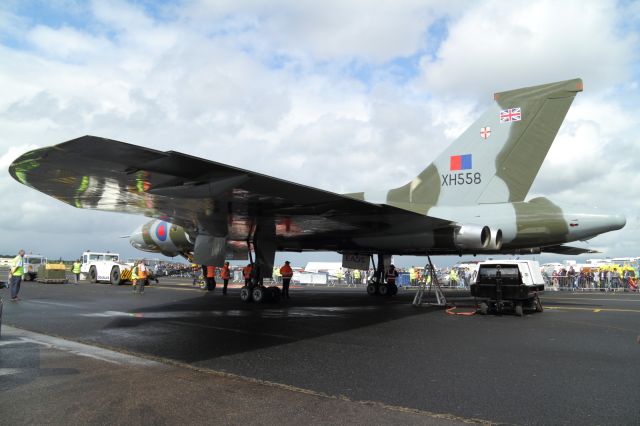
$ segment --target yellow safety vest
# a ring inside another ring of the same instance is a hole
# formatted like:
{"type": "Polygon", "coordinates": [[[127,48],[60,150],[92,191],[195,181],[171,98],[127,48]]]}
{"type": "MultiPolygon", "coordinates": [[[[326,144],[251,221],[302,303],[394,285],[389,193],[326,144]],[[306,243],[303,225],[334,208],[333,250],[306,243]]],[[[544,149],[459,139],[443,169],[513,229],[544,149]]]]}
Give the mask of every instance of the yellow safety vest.
{"type": "Polygon", "coordinates": [[[74,262],[73,265],[72,269],[72,273],[77,274],[79,274],[81,271],[81,264],[78,262],[74,262]]]}
{"type": "Polygon", "coordinates": [[[11,273],[12,276],[21,277],[24,273],[24,258],[19,255],[13,259],[12,264],[12,269],[16,268],[14,272],[11,273]]]}

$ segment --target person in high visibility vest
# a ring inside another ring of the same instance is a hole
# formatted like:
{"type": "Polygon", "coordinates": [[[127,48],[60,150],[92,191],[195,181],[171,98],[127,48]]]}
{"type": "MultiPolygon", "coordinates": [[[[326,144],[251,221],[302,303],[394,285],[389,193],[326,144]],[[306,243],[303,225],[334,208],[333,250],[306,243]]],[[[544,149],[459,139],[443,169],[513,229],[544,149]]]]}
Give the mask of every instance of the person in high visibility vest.
{"type": "Polygon", "coordinates": [[[282,298],[290,299],[289,292],[289,286],[291,279],[293,275],[293,271],[290,265],[290,261],[285,261],[285,263],[280,269],[280,273],[282,277],[282,298]]]}
{"type": "Polygon", "coordinates": [[[10,275],[10,285],[11,301],[15,302],[19,301],[18,295],[20,288],[20,286],[24,272],[24,256],[25,252],[21,249],[16,257],[12,260],[11,264],[10,275]]]}
{"type": "Polygon", "coordinates": [[[458,285],[459,277],[457,272],[455,268],[451,268],[449,276],[450,284],[451,287],[457,286],[458,285]]]}
{"type": "Polygon", "coordinates": [[[216,270],[215,266],[210,266],[210,265],[206,267],[206,287],[207,291],[214,291],[216,286],[215,275],[216,270]]]}
{"type": "Polygon", "coordinates": [[[222,294],[225,295],[227,294],[227,287],[230,277],[230,272],[229,261],[225,262],[223,267],[222,267],[220,275],[222,280],[223,280],[223,287],[222,294]]]}
{"type": "Polygon", "coordinates": [[[243,277],[245,281],[245,286],[249,286],[251,282],[251,276],[252,266],[253,265],[249,264],[243,268],[243,277]]]}
{"type": "Polygon", "coordinates": [[[386,277],[387,284],[395,284],[398,273],[393,264],[390,266],[388,271],[386,277]]]}
{"type": "Polygon", "coordinates": [[[193,276],[193,280],[192,284],[195,286],[198,280],[200,273],[200,267],[196,264],[192,264],[191,267],[193,276]]]}
{"type": "Polygon", "coordinates": [[[354,286],[355,284],[356,286],[361,283],[361,274],[360,270],[357,269],[353,271],[354,286]]]}
{"type": "Polygon", "coordinates": [[[410,281],[410,285],[415,286],[417,283],[417,275],[416,268],[412,266],[409,270],[410,281]]]}
{"type": "Polygon", "coordinates": [[[81,266],[80,259],[77,259],[73,264],[72,268],[72,272],[75,276],[75,282],[76,284],[79,283],[80,274],[81,270],[81,266]]]}
{"type": "Polygon", "coordinates": [[[143,259],[136,263],[132,271],[132,278],[134,290],[135,293],[142,294],[144,293],[144,289],[147,277],[147,269],[143,259]]]}

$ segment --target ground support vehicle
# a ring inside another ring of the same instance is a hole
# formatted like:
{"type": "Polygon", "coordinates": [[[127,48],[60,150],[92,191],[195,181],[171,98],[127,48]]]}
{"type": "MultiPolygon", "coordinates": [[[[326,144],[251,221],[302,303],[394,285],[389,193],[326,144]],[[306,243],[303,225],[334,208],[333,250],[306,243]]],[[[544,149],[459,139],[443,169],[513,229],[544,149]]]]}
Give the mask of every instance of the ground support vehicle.
{"type": "Polygon", "coordinates": [[[88,278],[91,283],[102,282],[107,282],[113,285],[119,285],[131,280],[131,276],[133,265],[119,262],[120,256],[116,253],[84,252],[82,256],[81,271],[81,275],[88,278]]]}
{"type": "Polygon", "coordinates": [[[26,254],[23,260],[24,268],[23,281],[31,281],[36,280],[38,274],[38,270],[41,265],[46,265],[47,260],[44,256],[38,255],[26,254]]]}
{"type": "Polygon", "coordinates": [[[542,313],[543,309],[539,296],[544,290],[544,282],[538,262],[527,260],[503,260],[501,261],[488,261],[480,263],[476,281],[471,286],[471,294],[479,300],[479,313],[483,314],[492,313],[501,313],[511,311],[521,317],[526,309],[542,313]]]}
{"type": "Polygon", "coordinates": [[[36,281],[42,283],[67,283],[66,272],[66,266],[62,263],[48,263],[40,265],[38,269],[36,281]]]}

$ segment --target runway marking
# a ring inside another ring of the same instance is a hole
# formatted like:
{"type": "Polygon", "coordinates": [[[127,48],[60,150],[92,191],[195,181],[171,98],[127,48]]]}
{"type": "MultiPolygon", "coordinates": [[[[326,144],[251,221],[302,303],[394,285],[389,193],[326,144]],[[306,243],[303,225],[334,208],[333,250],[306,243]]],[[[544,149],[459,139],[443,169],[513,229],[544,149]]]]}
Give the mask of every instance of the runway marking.
{"type": "Polygon", "coordinates": [[[3,376],[17,374],[23,371],[22,369],[4,368],[0,368],[0,376],[3,376]]]}
{"type": "Polygon", "coordinates": [[[554,297],[546,299],[550,301],[564,300],[568,300],[591,301],[598,301],[617,302],[621,302],[640,303],[640,299],[626,299],[604,298],[591,298],[569,297],[563,297],[559,298],[554,297]]]}
{"type": "Polygon", "coordinates": [[[595,313],[604,312],[619,312],[636,313],[640,313],[640,310],[628,309],[604,308],[597,308],[575,307],[553,306],[544,305],[544,309],[557,310],[571,310],[586,311],[590,311],[595,313]]]}
{"type": "Polygon", "coordinates": [[[20,341],[26,343],[31,343],[59,350],[81,356],[96,359],[105,362],[121,365],[144,366],[157,366],[162,365],[155,361],[130,355],[120,352],[56,337],[33,332],[9,326],[4,326],[4,332],[17,336],[20,341]]]}
{"type": "Polygon", "coordinates": [[[36,300],[27,300],[22,303],[32,303],[50,305],[67,307],[78,308],[78,304],[70,304],[55,302],[51,302],[36,300]]]}

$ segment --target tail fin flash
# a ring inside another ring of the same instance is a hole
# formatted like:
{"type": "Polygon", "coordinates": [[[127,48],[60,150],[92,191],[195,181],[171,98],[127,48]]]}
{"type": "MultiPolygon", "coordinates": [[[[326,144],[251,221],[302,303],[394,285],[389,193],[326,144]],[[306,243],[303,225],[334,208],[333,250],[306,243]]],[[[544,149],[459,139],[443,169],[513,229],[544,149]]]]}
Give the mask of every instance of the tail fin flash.
{"type": "Polygon", "coordinates": [[[494,94],[495,104],[456,140],[430,165],[413,180],[402,187],[390,190],[387,195],[387,203],[412,210],[423,211],[434,205],[461,205],[523,201],[531,186],[577,92],[582,91],[583,85],[581,78],[503,92],[494,94]]]}

